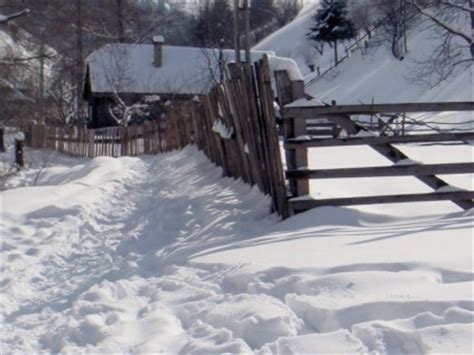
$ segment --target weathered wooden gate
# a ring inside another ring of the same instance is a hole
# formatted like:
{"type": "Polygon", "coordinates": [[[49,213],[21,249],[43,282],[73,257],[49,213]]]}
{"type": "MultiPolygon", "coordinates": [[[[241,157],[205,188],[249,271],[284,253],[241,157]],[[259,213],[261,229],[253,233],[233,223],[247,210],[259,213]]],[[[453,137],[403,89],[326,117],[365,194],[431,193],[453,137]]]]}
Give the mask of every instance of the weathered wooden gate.
{"type": "Polygon", "coordinates": [[[456,141],[463,142],[474,139],[474,131],[454,133],[406,134],[405,118],[407,113],[457,111],[474,111],[474,102],[410,103],[358,105],[336,105],[334,101],[329,107],[305,98],[303,83],[290,81],[286,72],[281,72],[276,75],[280,101],[284,106],[282,112],[285,129],[285,146],[288,168],[286,174],[291,191],[290,206],[293,211],[298,212],[325,205],[333,206],[388,203],[444,200],[450,200],[465,210],[473,207],[474,192],[453,188],[437,175],[474,173],[474,165],[473,161],[453,164],[433,164],[395,165],[387,167],[374,167],[316,170],[308,168],[307,148],[321,147],[367,145],[394,163],[410,158],[397,148],[393,144],[428,142],[449,142],[456,141]],[[413,176],[434,190],[430,193],[398,195],[358,196],[345,198],[315,199],[309,196],[309,179],[377,177],[386,177],[388,176],[413,176]],[[333,137],[323,138],[308,134],[307,119],[325,120],[337,126],[333,137]],[[360,132],[368,128],[354,118],[360,115],[369,115],[377,117],[378,136],[354,136],[360,132]],[[341,131],[345,132],[345,137],[336,137],[341,131]],[[383,116],[390,118],[384,121],[379,118],[383,116]]]}

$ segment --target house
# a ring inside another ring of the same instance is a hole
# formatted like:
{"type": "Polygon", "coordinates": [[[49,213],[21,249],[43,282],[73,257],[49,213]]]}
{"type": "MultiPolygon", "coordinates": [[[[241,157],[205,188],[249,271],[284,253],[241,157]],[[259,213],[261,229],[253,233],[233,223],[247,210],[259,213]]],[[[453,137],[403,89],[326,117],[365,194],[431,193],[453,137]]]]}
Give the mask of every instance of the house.
{"type": "MultiPolygon", "coordinates": [[[[84,91],[84,98],[89,104],[89,127],[100,127],[117,125],[117,120],[111,108],[119,103],[123,106],[128,106],[141,102],[155,102],[159,99],[162,106],[167,102],[185,101],[190,100],[196,96],[206,94],[214,85],[222,80],[223,68],[227,64],[235,61],[235,52],[231,50],[175,46],[165,45],[163,36],[154,36],[152,44],[108,44],[93,52],[87,59],[86,77],[84,91]]],[[[252,60],[258,60],[265,54],[272,56],[274,52],[254,51],[252,55],[252,60]]]]}

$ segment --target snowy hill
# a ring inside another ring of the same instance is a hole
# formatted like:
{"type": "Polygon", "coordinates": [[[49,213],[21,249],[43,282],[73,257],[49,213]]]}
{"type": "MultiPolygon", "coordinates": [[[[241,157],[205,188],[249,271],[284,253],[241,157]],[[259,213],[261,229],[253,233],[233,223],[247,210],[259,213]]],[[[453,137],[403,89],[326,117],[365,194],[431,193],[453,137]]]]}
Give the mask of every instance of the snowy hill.
{"type": "MultiPolygon", "coordinates": [[[[313,13],[319,6],[319,0],[308,2],[297,17],[291,22],[282,28],[273,33],[252,48],[255,50],[269,50],[274,51],[276,55],[293,59],[296,61],[303,75],[309,74],[309,69],[305,62],[305,57],[312,54],[311,45],[305,38],[306,34],[311,26],[312,21],[311,17],[313,13]]],[[[323,62],[320,66],[324,66],[323,62]]]]}
{"type": "MultiPolygon", "coordinates": [[[[277,55],[290,57],[296,61],[305,78],[307,92],[318,99],[328,102],[335,100],[341,104],[362,103],[442,101],[470,101],[474,100],[472,69],[467,66],[461,67],[451,76],[447,82],[433,88],[429,88],[421,83],[415,83],[416,79],[429,79],[417,77],[417,63],[426,59],[438,42],[433,39],[434,30],[428,19],[420,18],[418,24],[409,32],[408,43],[408,53],[403,61],[393,58],[388,45],[380,44],[380,35],[376,34],[374,39],[369,42],[370,47],[365,55],[359,50],[355,50],[350,58],[342,62],[335,68],[321,78],[317,77],[316,73],[311,73],[308,67],[309,62],[319,66],[322,72],[334,65],[332,49],[326,47],[323,55],[318,54],[315,50],[310,48],[314,45],[306,39],[306,34],[311,26],[312,20],[311,15],[318,9],[319,3],[312,3],[294,21],[277,31],[256,45],[253,49],[275,51],[277,55]]],[[[339,52],[344,54],[344,49],[349,46],[350,42],[340,44],[339,52]]]]}
{"type": "Polygon", "coordinates": [[[473,82],[473,70],[467,66],[460,67],[447,81],[433,88],[428,88],[421,83],[414,83],[413,79],[424,79],[416,76],[417,63],[426,59],[428,54],[436,44],[432,38],[432,28],[426,28],[426,22],[412,31],[408,41],[408,54],[403,61],[394,58],[388,47],[383,45],[372,48],[365,55],[357,50],[352,57],[342,63],[320,79],[313,79],[307,78],[307,90],[311,95],[328,102],[335,99],[339,104],[360,103],[419,102],[442,101],[474,101],[473,82]]]}

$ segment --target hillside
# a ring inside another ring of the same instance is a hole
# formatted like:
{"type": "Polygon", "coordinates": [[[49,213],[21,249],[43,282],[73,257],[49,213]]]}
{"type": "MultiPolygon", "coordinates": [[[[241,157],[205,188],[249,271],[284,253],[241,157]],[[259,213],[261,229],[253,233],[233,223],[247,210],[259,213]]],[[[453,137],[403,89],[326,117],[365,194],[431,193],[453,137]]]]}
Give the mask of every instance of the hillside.
{"type": "Polygon", "coordinates": [[[411,102],[451,101],[470,101],[474,100],[473,85],[473,73],[472,66],[461,66],[445,81],[434,87],[430,87],[426,84],[413,81],[426,79],[417,74],[419,70],[418,63],[426,59],[436,42],[432,38],[432,28],[426,28],[427,24],[423,23],[413,30],[408,40],[408,54],[403,61],[394,58],[387,45],[373,46],[365,55],[358,51],[352,56],[326,75],[320,79],[307,78],[307,90],[311,95],[328,102],[334,100],[342,104],[356,103],[411,102]]]}
{"type": "MultiPolygon", "coordinates": [[[[274,51],[279,55],[285,55],[294,59],[305,77],[307,93],[322,101],[329,102],[336,100],[339,104],[361,103],[444,101],[472,101],[474,97],[473,86],[472,67],[466,66],[460,66],[448,80],[435,87],[429,86],[437,81],[432,78],[429,83],[423,83],[419,81],[430,79],[416,74],[421,70],[416,63],[426,60],[428,56],[439,43],[434,37],[436,31],[425,18],[420,18],[418,23],[409,31],[408,44],[408,55],[401,61],[393,57],[388,44],[382,42],[382,34],[376,32],[374,38],[369,42],[369,48],[365,54],[360,50],[355,50],[351,56],[321,78],[317,77],[316,73],[311,73],[307,65],[308,58],[321,68],[321,72],[333,66],[334,62],[332,50],[327,48],[322,56],[310,49],[312,45],[305,37],[312,23],[311,15],[320,5],[316,3],[307,7],[298,18],[262,41],[253,48],[274,51]]],[[[344,48],[349,46],[351,42],[340,44],[340,53],[344,53],[344,48]]],[[[465,27],[469,26],[466,18],[465,27]]]]}
{"type": "MultiPolygon", "coordinates": [[[[311,15],[319,5],[319,0],[315,1],[308,2],[297,17],[291,22],[282,28],[273,33],[252,48],[255,50],[270,50],[275,52],[277,56],[281,56],[293,59],[297,62],[301,72],[305,75],[310,73],[308,66],[305,63],[305,54],[309,52],[311,55],[310,43],[304,39],[311,25],[311,15]]],[[[329,63],[317,63],[322,67],[329,65],[329,63]]]]}

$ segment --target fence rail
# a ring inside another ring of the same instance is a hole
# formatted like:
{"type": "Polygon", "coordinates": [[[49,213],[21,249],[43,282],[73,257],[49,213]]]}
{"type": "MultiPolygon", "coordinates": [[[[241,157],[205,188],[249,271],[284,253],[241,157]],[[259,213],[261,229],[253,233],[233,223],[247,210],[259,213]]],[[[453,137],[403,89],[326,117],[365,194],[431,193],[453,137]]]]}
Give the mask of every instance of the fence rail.
{"type": "Polygon", "coordinates": [[[283,72],[276,76],[282,110],[282,117],[285,129],[285,147],[288,167],[286,172],[292,196],[289,201],[292,211],[299,212],[312,208],[327,205],[331,206],[426,201],[450,200],[465,210],[473,207],[474,191],[457,191],[438,175],[474,173],[474,162],[444,164],[423,164],[401,165],[410,158],[392,144],[431,142],[464,142],[474,139],[474,131],[420,134],[414,131],[407,135],[406,114],[418,112],[474,111],[474,102],[442,102],[354,105],[339,105],[323,106],[312,100],[307,100],[300,83],[290,81],[287,73],[283,72]],[[388,176],[412,176],[432,188],[434,192],[423,194],[365,196],[324,199],[315,199],[309,196],[309,179],[362,178],[388,176]],[[344,146],[367,145],[395,164],[391,166],[330,169],[308,169],[308,148],[344,146]],[[360,120],[359,115],[370,115],[373,119],[366,123],[360,120]],[[362,131],[368,132],[366,136],[352,136],[362,131]],[[338,137],[343,129],[348,137],[338,137]],[[375,125],[372,115],[376,115],[375,125]]]}

